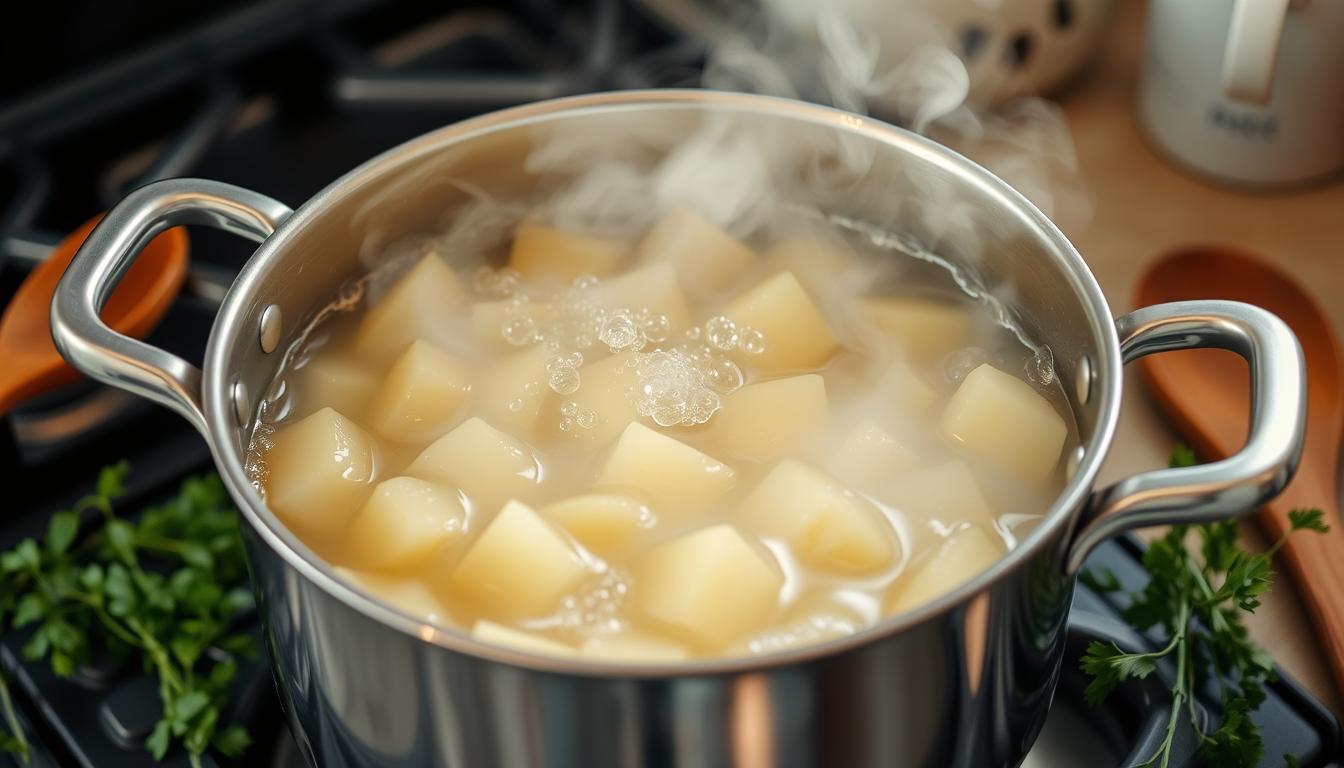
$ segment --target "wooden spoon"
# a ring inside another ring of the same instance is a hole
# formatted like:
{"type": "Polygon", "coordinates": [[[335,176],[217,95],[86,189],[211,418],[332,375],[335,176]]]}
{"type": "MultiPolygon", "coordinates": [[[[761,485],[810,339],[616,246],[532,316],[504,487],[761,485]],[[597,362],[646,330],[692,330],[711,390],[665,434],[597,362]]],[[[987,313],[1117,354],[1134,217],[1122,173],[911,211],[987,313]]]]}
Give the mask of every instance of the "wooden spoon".
{"type": "MultiPolygon", "coordinates": [[[[1344,696],[1344,519],[1340,517],[1338,474],[1340,440],[1344,432],[1344,376],[1340,349],[1327,316],[1304,288],[1275,266],[1248,253],[1224,246],[1206,245],[1175,249],[1153,263],[1140,279],[1136,297],[1139,306],[1186,299],[1233,299],[1257,305],[1277,314],[1292,328],[1304,350],[1307,373],[1307,426],[1305,447],[1299,471],[1284,493],[1259,512],[1259,523],[1274,541],[1289,529],[1288,512],[1293,509],[1319,507],[1332,529],[1326,534],[1304,532],[1290,537],[1281,552],[1311,618],[1333,674],[1337,692],[1344,696]]],[[[1143,376],[1168,419],[1201,457],[1211,460],[1226,457],[1240,448],[1246,439],[1249,408],[1249,376],[1246,364],[1232,353],[1219,350],[1190,350],[1146,357],[1140,363],[1143,376]]]]}
{"type": "MultiPolygon", "coordinates": [[[[0,417],[33,396],[78,379],[80,375],[65,363],[52,342],[49,321],[52,298],[57,284],[75,254],[99,220],[101,215],[89,221],[59,243],[49,256],[27,276],[0,319],[0,417]]],[[[185,230],[179,227],[162,232],[149,243],[117,286],[101,313],[102,319],[117,332],[138,338],[147,335],[168,309],[185,279],[188,263],[188,243],[185,230]]]]}

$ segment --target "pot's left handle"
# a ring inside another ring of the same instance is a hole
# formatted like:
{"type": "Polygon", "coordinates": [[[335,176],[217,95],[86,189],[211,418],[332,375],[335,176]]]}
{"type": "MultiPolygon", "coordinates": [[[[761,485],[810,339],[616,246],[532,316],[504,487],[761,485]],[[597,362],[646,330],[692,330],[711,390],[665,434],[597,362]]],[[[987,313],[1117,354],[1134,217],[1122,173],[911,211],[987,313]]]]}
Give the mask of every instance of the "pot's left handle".
{"type": "Polygon", "coordinates": [[[177,356],[112,330],[100,318],[100,311],[140,251],[160,232],[177,225],[209,225],[261,243],[293,212],[288,207],[264,195],[232,185],[201,179],[172,179],[151,183],[132,192],[112,208],[87,238],[62,277],[54,295],[50,318],[53,340],[58,351],[75,368],[97,380],[151,399],[178,412],[203,434],[208,434],[202,403],[200,369],[177,356]]]}
{"type": "Polygon", "coordinates": [[[1306,412],[1305,364],[1301,346],[1284,321],[1260,307],[1233,301],[1203,300],[1168,303],[1139,309],[1116,320],[1122,356],[1127,363],[1152,353],[1203,347],[1222,348],[1239,354],[1249,363],[1251,387],[1248,441],[1237,453],[1222,460],[1198,466],[1156,470],[1126,478],[1092,494],[1082,525],[1076,532],[1065,562],[1068,574],[1077,574],[1089,552],[1102,542],[1130,529],[1158,525],[1207,522],[1249,513],[1280,493],[1296,471],[1303,447],[1306,412]]]}

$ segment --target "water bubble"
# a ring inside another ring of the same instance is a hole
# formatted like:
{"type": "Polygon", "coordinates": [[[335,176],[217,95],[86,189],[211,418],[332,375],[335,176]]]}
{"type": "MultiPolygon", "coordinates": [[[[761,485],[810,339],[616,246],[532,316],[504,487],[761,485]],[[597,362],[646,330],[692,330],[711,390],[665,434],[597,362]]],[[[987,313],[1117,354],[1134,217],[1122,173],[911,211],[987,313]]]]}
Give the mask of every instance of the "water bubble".
{"type": "Polygon", "coordinates": [[[568,366],[556,366],[549,371],[549,387],[558,394],[565,395],[571,394],[580,388],[580,374],[576,368],[568,366]]]}
{"type": "Polygon", "coordinates": [[[714,390],[725,393],[733,391],[740,387],[743,383],[744,377],[739,367],[730,359],[719,357],[710,361],[705,372],[707,381],[714,390]]]}
{"type": "Polygon", "coordinates": [[[579,409],[577,403],[571,400],[563,403],[560,407],[561,414],[567,416],[576,416],[579,409]]]}
{"type": "Polygon", "coordinates": [[[575,423],[572,417],[565,416],[560,419],[559,426],[560,430],[566,432],[573,430],[575,423]]]}
{"type": "Polygon", "coordinates": [[[686,338],[693,341],[700,339],[702,332],[698,326],[696,327],[692,327],[686,330],[685,333],[686,338]]]}
{"type": "Polygon", "coordinates": [[[653,314],[641,318],[641,329],[645,339],[651,342],[660,342],[665,340],[670,332],[670,322],[667,316],[663,314],[653,314]]]}
{"type": "Polygon", "coordinates": [[[1040,347],[1035,352],[1032,357],[1027,360],[1025,366],[1027,379],[1034,384],[1042,387],[1052,385],[1055,380],[1055,374],[1052,351],[1047,347],[1040,347]]]}
{"type": "Polygon", "coordinates": [[[748,327],[743,327],[740,332],[739,347],[741,350],[750,354],[761,354],[765,349],[765,338],[763,333],[758,330],[748,327]]]}
{"type": "Polygon", "coordinates": [[[497,273],[495,293],[502,298],[507,298],[514,295],[520,285],[522,278],[521,274],[517,271],[509,268],[504,268],[497,273]]]}
{"type": "Polygon", "coordinates": [[[596,413],[593,409],[585,409],[578,412],[575,418],[577,425],[583,429],[592,429],[595,423],[596,413]]]}
{"type": "Polygon", "coordinates": [[[584,274],[575,278],[572,284],[574,288],[581,291],[596,288],[599,284],[599,278],[591,274],[584,274]]]}
{"type": "Polygon", "coordinates": [[[530,381],[525,383],[523,389],[524,393],[528,395],[536,395],[540,393],[540,384],[535,381],[530,381]]]}
{"type": "Polygon", "coordinates": [[[643,337],[640,329],[631,313],[627,311],[619,311],[610,313],[603,319],[598,337],[613,353],[630,348],[638,349],[643,346],[643,337]]]}
{"type": "Polygon", "coordinates": [[[705,337],[712,346],[722,350],[731,350],[737,347],[739,339],[739,334],[735,324],[728,318],[724,316],[716,316],[705,323],[705,337]]]}
{"type": "Polygon", "coordinates": [[[531,317],[524,315],[519,315],[506,320],[502,329],[502,334],[507,342],[515,346],[524,346],[536,342],[537,334],[535,323],[531,317]]]}
{"type": "Polygon", "coordinates": [[[507,407],[510,412],[517,412],[521,411],[524,405],[524,400],[516,398],[507,402],[507,407]]]}

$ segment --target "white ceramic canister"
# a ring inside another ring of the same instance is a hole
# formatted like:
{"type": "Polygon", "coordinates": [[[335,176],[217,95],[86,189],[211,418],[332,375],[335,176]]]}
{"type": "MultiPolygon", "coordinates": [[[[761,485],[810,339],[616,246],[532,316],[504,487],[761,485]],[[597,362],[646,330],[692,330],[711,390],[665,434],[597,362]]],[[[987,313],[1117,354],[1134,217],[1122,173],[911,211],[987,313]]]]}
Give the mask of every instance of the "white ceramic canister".
{"type": "Polygon", "coordinates": [[[1184,169],[1204,178],[1253,187],[1289,186],[1320,179],[1344,168],[1344,0],[1149,0],[1146,51],[1140,98],[1141,118],[1156,148],[1184,169]]]}

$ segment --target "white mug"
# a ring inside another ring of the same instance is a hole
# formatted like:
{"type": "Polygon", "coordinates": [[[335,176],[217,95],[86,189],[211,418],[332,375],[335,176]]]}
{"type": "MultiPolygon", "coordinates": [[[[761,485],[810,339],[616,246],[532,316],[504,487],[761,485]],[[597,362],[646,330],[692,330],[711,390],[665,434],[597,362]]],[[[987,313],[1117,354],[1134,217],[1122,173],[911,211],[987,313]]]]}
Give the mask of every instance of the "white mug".
{"type": "Polygon", "coordinates": [[[1149,0],[1146,51],[1140,98],[1141,118],[1154,144],[1177,164],[1201,176],[1248,186],[1286,186],[1315,180],[1344,169],[1344,0],[1149,0]]]}

